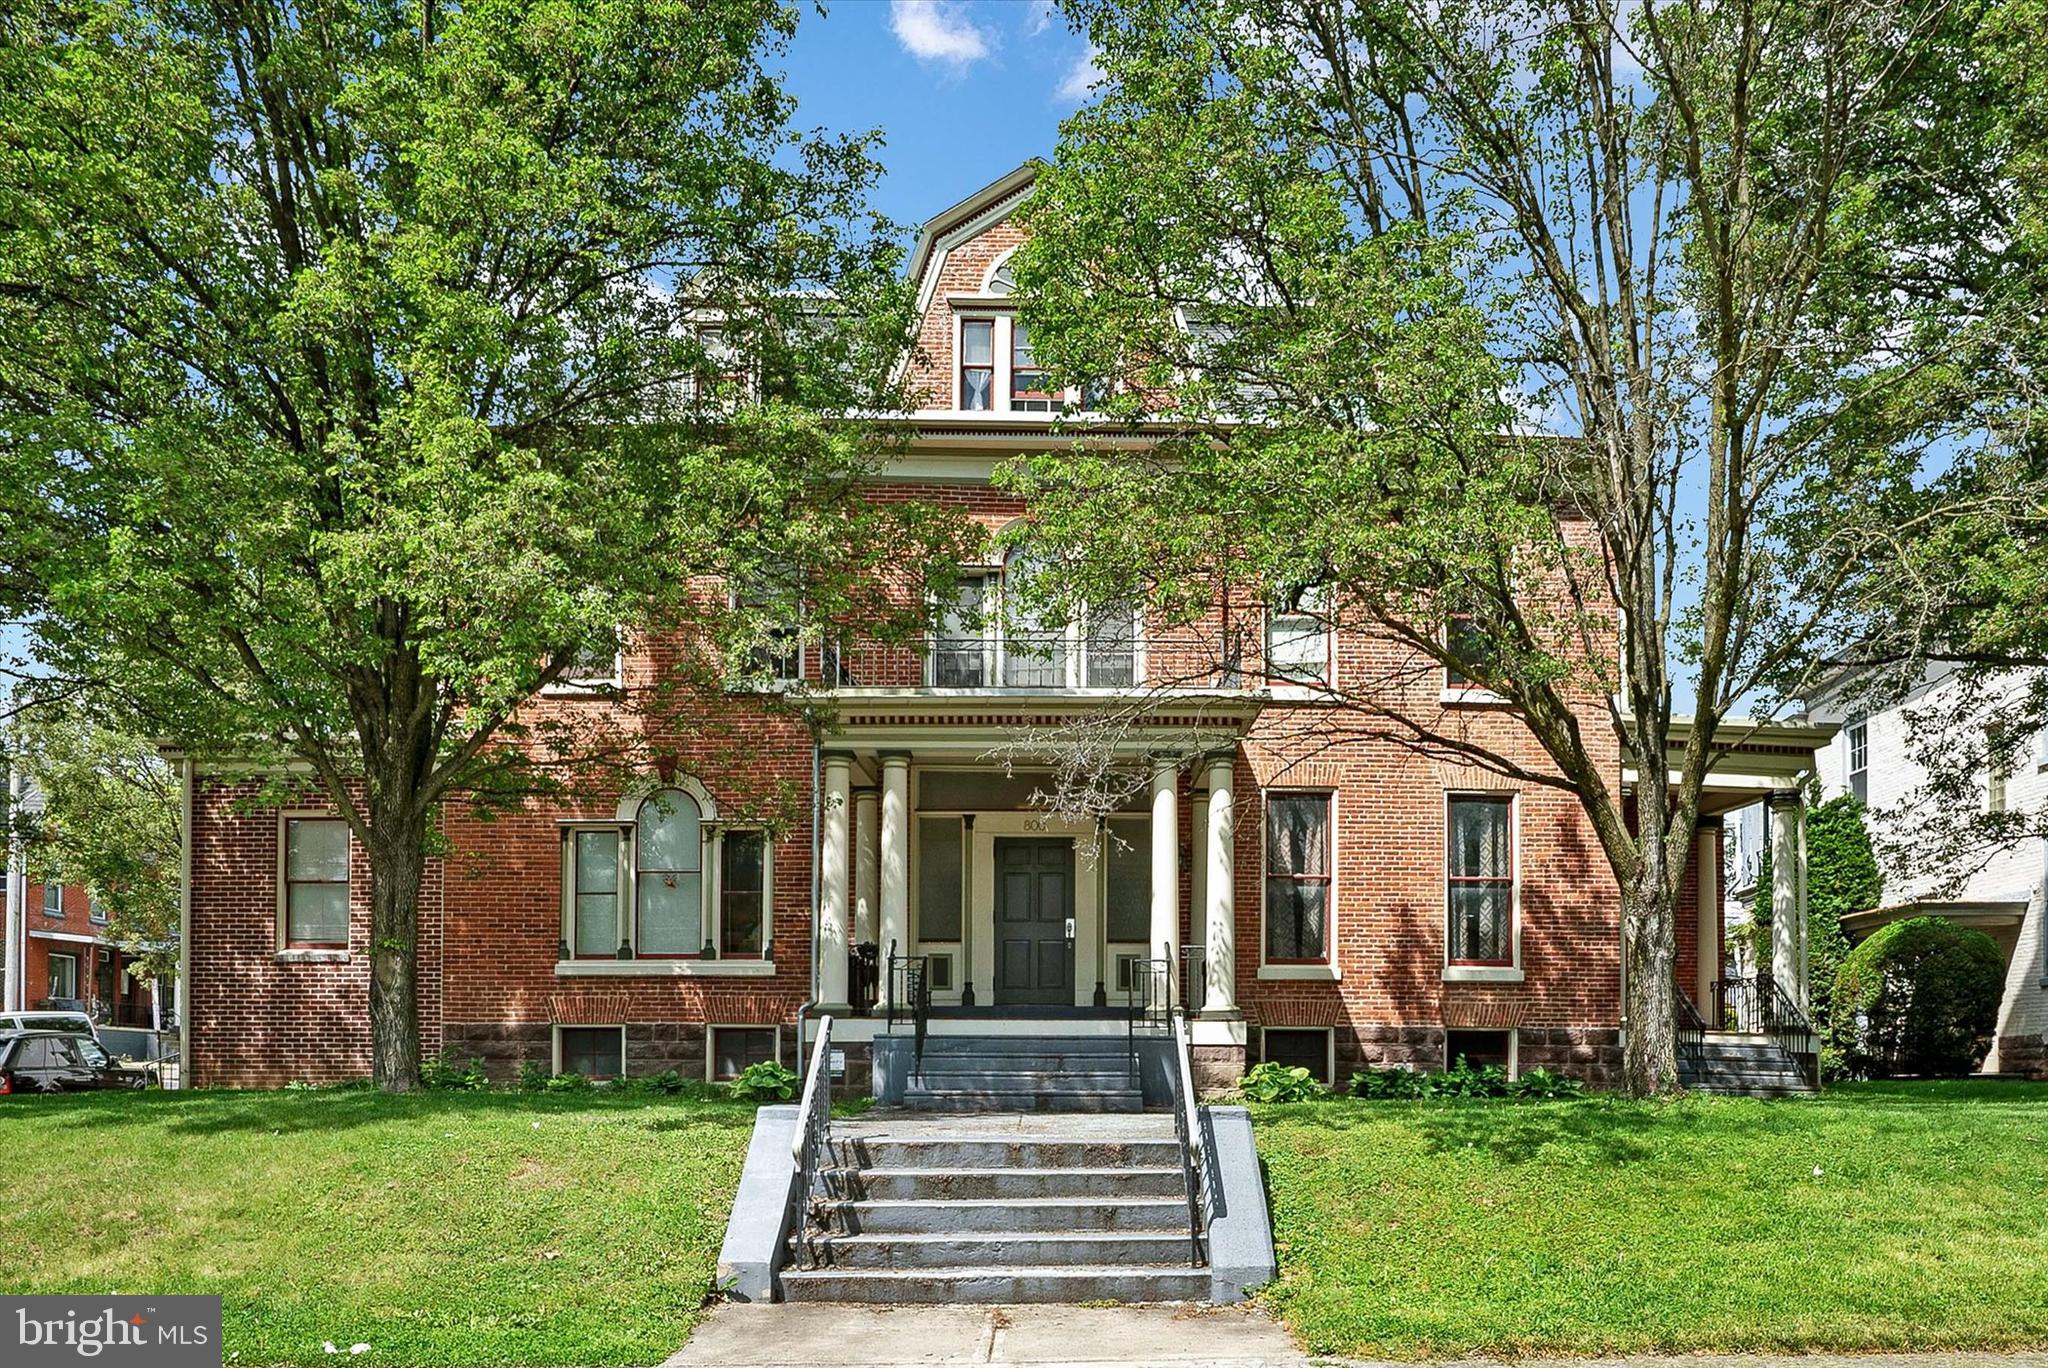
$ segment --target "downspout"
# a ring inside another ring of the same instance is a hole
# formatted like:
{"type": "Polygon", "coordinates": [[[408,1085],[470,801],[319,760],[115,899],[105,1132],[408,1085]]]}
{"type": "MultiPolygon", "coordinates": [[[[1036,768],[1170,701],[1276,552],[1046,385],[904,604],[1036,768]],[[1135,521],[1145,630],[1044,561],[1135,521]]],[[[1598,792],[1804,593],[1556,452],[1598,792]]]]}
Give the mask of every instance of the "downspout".
{"type": "Polygon", "coordinates": [[[182,804],[180,840],[181,851],[180,922],[175,1008],[179,1041],[178,1088],[183,1091],[191,1086],[190,1022],[192,997],[189,984],[192,908],[192,872],[194,836],[193,820],[196,766],[189,757],[181,760],[182,804]]]}
{"type": "Polygon", "coordinates": [[[805,720],[811,735],[811,783],[812,789],[811,822],[809,943],[809,988],[807,998],[797,1009],[795,1020],[796,1072],[800,1088],[806,1063],[804,1026],[809,1014],[818,1006],[818,955],[821,924],[822,788],[822,754],[820,728],[814,707],[806,703],[805,720]]]}
{"type": "Polygon", "coordinates": [[[25,1004],[25,937],[24,933],[25,874],[22,868],[23,852],[14,821],[22,797],[23,781],[20,769],[10,756],[0,755],[0,764],[6,767],[6,801],[0,820],[5,828],[6,844],[4,906],[4,936],[0,936],[0,1000],[6,1011],[20,1010],[25,1004]]]}

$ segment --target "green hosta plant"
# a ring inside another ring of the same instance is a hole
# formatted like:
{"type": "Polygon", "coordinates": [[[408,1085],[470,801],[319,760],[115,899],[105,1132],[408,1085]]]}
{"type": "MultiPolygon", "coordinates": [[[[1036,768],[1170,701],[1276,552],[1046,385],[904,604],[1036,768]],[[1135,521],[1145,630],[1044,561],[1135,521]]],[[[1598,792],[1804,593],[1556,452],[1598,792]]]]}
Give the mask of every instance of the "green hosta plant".
{"type": "Polygon", "coordinates": [[[741,1072],[732,1087],[733,1097],[743,1101],[760,1102],[787,1101],[795,1096],[798,1075],[790,1069],[774,1061],[764,1061],[749,1066],[741,1072]]]}
{"type": "Polygon", "coordinates": [[[1267,1061],[1256,1066],[1240,1080],[1240,1089],[1249,1100],[1266,1103],[1287,1103],[1314,1100],[1325,1095],[1326,1091],[1312,1076],[1306,1067],[1289,1067],[1274,1061],[1267,1061]]]}
{"type": "Polygon", "coordinates": [[[1421,1072],[1403,1068],[1383,1069],[1366,1069],[1355,1072],[1351,1081],[1351,1089],[1354,1095],[1370,1099],[1413,1099],[1429,1095],[1429,1078],[1421,1072]]]}

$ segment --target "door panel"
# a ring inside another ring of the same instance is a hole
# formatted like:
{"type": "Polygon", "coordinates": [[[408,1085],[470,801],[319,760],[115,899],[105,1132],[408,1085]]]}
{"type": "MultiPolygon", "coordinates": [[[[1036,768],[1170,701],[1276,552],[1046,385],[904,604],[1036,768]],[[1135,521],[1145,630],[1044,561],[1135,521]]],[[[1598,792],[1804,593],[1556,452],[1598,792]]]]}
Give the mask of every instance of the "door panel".
{"type": "Polygon", "coordinates": [[[1071,840],[1060,838],[996,838],[994,845],[998,889],[996,915],[998,938],[996,1001],[1000,1004],[1071,1004],[1073,1000],[1073,948],[1068,929],[1073,914],[1073,848],[1071,840]]]}

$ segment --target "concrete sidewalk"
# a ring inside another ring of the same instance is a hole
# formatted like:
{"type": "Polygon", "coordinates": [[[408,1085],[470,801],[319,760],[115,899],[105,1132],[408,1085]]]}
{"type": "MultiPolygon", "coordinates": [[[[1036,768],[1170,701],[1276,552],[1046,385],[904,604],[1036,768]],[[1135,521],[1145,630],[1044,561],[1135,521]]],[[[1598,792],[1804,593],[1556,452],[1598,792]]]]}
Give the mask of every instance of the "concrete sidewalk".
{"type": "MultiPolygon", "coordinates": [[[[1186,1306],[1090,1307],[1052,1305],[979,1307],[727,1303],[715,1309],[663,1368],[925,1368],[930,1365],[1031,1365],[1035,1368],[1105,1368],[1109,1365],[1214,1365],[1219,1368],[1303,1368],[1316,1363],[1353,1368],[1416,1368],[1411,1364],[1374,1364],[1342,1359],[1312,1359],[1295,1346],[1285,1329],[1255,1309],[1186,1306]]],[[[1701,1355],[1517,1361],[1511,1368],[2048,1368],[2048,1354],[1928,1353],[1864,1355],[1701,1355]]],[[[1460,1360],[1435,1368],[1509,1368],[1487,1360],[1460,1360]]]]}
{"type": "Polygon", "coordinates": [[[904,1306],[728,1303],[716,1308],[663,1368],[907,1368],[911,1365],[1035,1365],[1039,1368],[1094,1368],[1101,1365],[1215,1365],[1219,1368],[1270,1368],[1311,1363],[1280,1326],[1259,1312],[1242,1307],[904,1306]]]}

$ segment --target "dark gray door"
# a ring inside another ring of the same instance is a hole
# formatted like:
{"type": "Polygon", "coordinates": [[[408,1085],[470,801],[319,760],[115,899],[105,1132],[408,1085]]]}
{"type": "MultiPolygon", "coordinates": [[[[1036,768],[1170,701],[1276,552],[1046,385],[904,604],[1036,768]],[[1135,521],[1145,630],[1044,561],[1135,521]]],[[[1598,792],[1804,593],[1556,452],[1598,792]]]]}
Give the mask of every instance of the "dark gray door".
{"type": "Polygon", "coordinates": [[[996,887],[997,985],[996,999],[999,1004],[1073,1004],[1073,844],[1067,839],[997,838],[994,843],[996,887]]]}

